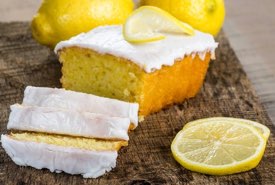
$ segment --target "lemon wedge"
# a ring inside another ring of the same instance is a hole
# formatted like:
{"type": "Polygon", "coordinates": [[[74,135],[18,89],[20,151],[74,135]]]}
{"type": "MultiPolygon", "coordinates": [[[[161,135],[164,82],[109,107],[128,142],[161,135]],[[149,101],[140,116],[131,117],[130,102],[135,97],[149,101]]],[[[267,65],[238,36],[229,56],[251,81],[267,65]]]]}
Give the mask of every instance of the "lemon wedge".
{"type": "Polygon", "coordinates": [[[232,122],[236,122],[249,125],[254,127],[258,132],[260,132],[267,142],[267,140],[270,134],[270,132],[269,128],[264,125],[257,122],[244,119],[237,118],[221,117],[213,117],[211,118],[207,118],[201,119],[187,123],[184,127],[183,129],[189,128],[189,127],[197,125],[202,123],[209,122],[214,122],[221,123],[219,122],[225,123],[232,122]]]}
{"type": "Polygon", "coordinates": [[[174,158],[184,167],[192,171],[213,175],[224,175],[237,173],[249,170],[257,166],[261,159],[264,153],[266,145],[266,141],[262,134],[252,125],[236,121],[204,121],[200,120],[201,123],[192,125],[185,128],[178,133],[172,143],[171,148],[174,158]]]}
{"type": "Polygon", "coordinates": [[[183,34],[194,35],[194,29],[189,25],[180,21],[165,11],[159,8],[151,6],[144,6],[135,10],[127,19],[123,27],[123,35],[125,39],[129,42],[138,43],[150,42],[160,40],[165,38],[164,33],[183,34]]]}

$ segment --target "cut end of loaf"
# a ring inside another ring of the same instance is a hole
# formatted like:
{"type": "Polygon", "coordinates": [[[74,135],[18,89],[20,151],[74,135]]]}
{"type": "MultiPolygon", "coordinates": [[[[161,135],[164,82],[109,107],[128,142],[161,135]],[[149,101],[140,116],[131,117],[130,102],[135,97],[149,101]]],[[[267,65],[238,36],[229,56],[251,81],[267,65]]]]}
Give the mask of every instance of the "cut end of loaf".
{"type": "Polygon", "coordinates": [[[186,56],[182,59],[175,61],[174,66],[163,66],[161,69],[151,73],[148,73],[134,63],[128,60],[107,54],[101,54],[89,49],[74,47],[67,47],[69,48],[64,48],[59,52],[60,60],[63,65],[62,70],[63,75],[61,79],[62,86],[66,89],[83,92],[130,102],[138,102],[140,107],[139,115],[145,116],[151,113],[156,112],[171,104],[179,103],[188,98],[194,97],[198,92],[203,83],[208,67],[211,55],[211,52],[207,53],[203,60],[197,55],[194,57],[190,56],[186,56]]]}

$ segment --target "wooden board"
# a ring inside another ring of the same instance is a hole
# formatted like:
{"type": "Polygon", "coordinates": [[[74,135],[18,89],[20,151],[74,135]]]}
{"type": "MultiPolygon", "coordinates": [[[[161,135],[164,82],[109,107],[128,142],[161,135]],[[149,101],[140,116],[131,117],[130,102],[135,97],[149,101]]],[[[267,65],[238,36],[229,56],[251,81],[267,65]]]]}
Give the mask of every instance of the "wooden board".
{"type": "MultiPolygon", "coordinates": [[[[51,173],[47,170],[37,170],[30,167],[19,167],[13,163],[0,146],[0,184],[112,184],[190,184],[194,185],[203,184],[275,184],[275,129],[258,99],[240,64],[223,33],[217,38],[220,46],[216,53],[217,60],[212,62],[205,81],[200,93],[194,98],[186,101],[179,105],[172,106],[160,112],[147,117],[134,132],[131,132],[129,146],[122,149],[119,153],[116,169],[97,179],[83,179],[81,175],[75,176],[64,174],[51,173]],[[180,166],[173,158],[170,149],[171,141],[179,130],[188,122],[193,120],[213,116],[228,116],[251,119],[263,123],[271,129],[271,133],[264,156],[258,167],[250,171],[238,174],[226,176],[210,176],[189,171],[180,166]]],[[[6,126],[8,119],[10,105],[22,101],[24,88],[28,85],[39,86],[60,87],[59,79],[61,75],[60,66],[57,59],[51,50],[39,45],[32,39],[28,23],[0,23],[0,133],[7,133],[6,126]]]]}

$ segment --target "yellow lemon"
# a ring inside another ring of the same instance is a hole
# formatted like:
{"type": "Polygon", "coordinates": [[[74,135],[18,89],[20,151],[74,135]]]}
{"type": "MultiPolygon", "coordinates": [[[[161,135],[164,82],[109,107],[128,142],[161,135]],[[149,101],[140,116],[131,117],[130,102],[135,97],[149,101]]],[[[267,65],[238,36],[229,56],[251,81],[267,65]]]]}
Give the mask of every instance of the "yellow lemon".
{"type": "Polygon", "coordinates": [[[164,39],[165,37],[164,33],[186,34],[193,35],[195,30],[187,24],[180,21],[165,11],[159,8],[151,6],[144,6],[135,10],[129,17],[126,21],[123,27],[123,34],[125,39],[130,42],[139,43],[149,42],[164,39]]]}
{"type": "Polygon", "coordinates": [[[256,124],[236,119],[218,118],[214,118],[214,120],[208,119],[204,119],[196,121],[190,123],[178,133],[172,143],[171,148],[174,158],[184,167],[190,170],[211,175],[224,175],[237,173],[249,170],[257,166],[259,163],[264,153],[267,139],[263,135],[264,132],[262,128],[267,129],[256,124]]]}
{"type": "Polygon", "coordinates": [[[134,8],[134,4],[132,0],[44,0],[38,12],[34,17],[31,24],[33,37],[40,43],[48,46],[53,47],[59,42],[63,40],[69,39],[71,37],[83,32],[86,32],[98,26],[102,25],[123,24],[128,16],[132,12],[134,8]]]}
{"type": "Polygon", "coordinates": [[[227,123],[232,122],[236,122],[250,125],[254,127],[258,132],[260,132],[265,139],[267,141],[270,135],[270,131],[269,128],[264,125],[254,121],[243,119],[238,118],[220,117],[214,117],[210,118],[206,118],[193,121],[186,124],[183,129],[186,129],[192,126],[193,126],[207,122],[227,123]]]}
{"type": "Polygon", "coordinates": [[[189,0],[142,0],[140,5],[147,5],[156,6],[165,10],[169,12],[180,20],[189,24],[195,28],[201,31],[209,33],[213,35],[217,35],[223,25],[225,14],[224,0],[189,0]]]}

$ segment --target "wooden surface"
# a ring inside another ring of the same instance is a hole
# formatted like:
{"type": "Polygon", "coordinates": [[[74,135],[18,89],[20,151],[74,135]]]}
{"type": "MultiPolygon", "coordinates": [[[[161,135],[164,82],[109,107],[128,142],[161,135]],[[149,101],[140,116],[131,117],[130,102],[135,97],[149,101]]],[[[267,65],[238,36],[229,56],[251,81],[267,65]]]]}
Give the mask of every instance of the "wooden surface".
{"type": "MultiPolygon", "coordinates": [[[[226,17],[224,27],[225,32],[244,69],[256,90],[256,91],[260,98],[260,100],[265,107],[274,124],[275,124],[275,64],[274,60],[275,56],[275,14],[273,13],[275,10],[275,0],[224,0],[226,5],[226,17]]],[[[30,21],[32,17],[39,7],[42,0],[0,0],[0,22],[19,21],[30,21]]]]}
{"type": "MultiPolygon", "coordinates": [[[[2,147],[0,149],[0,184],[104,184],[193,184],[191,185],[204,184],[274,184],[275,180],[275,129],[263,108],[260,104],[256,95],[234,52],[230,47],[228,41],[222,33],[217,40],[220,42],[220,47],[217,52],[217,60],[212,62],[203,87],[199,95],[179,105],[172,106],[160,112],[147,117],[139,126],[135,131],[130,133],[130,139],[129,146],[122,149],[119,154],[116,168],[102,177],[95,180],[89,179],[84,179],[80,176],[73,176],[62,173],[60,174],[51,173],[47,170],[37,170],[30,167],[20,167],[14,164],[4,151],[2,147]],[[173,159],[170,149],[170,145],[172,140],[185,123],[200,118],[213,116],[228,116],[244,118],[258,121],[268,126],[272,132],[268,142],[265,154],[261,162],[258,167],[248,172],[227,176],[210,176],[192,172],[183,168],[173,159]]],[[[9,114],[9,106],[14,103],[21,102],[23,97],[23,90],[27,85],[57,87],[60,87],[59,79],[61,75],[60,72],[60,65],[52,51],[44,47],[39,45],[33,40],[27,23],[0,23],[0,130],[2,134],[7,132],[6,127],[9,114]]]]}
{"type": "Polygon", "coordinates": [[[274,15],[275,7],[275,0],[225,0],[227,12],[226,20],[224,26],[225,32],[229,39],[231,44],[246,72],[262,102],[269,114],[275,125],[275,47],[275,13],[274,15]]]}

